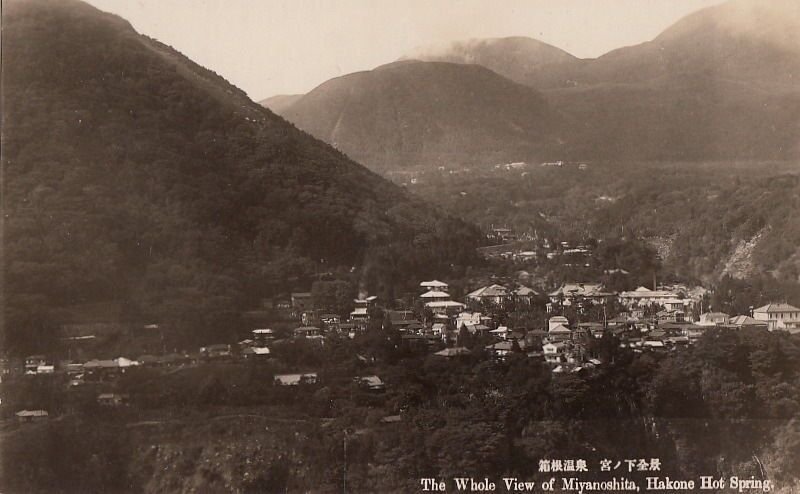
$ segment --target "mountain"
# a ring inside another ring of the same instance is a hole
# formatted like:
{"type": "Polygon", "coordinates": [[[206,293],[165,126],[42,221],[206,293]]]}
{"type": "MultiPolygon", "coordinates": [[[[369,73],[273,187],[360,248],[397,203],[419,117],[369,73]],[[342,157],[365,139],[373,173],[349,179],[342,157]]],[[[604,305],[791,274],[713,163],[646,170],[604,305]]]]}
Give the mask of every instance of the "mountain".
{"type": "Polygon", "coordinates": [[[405,58],[420,60],[482,65],[518,83],[529,85],[538,89],[545,89],[565,86],[570,82],[564,75],[569,73],[565,68],[579,65],[582,61],[563,50],[535,39],[526,37],[508,37],[504,38],[473,39],[454,42],[444,46],[417,49],[405,58]]]}
{"type": "Polygon", "coordinates": [[[515,161],[538,158],[542,148],[551,144],[553,125],[560,117],[535,90],[513,82],[481,66],[408,60],[333,79],[316,88],[285,110],[282,115],[300,127],[374,169],[419,165],[442,165],[509,160],[515,161]]]}
{"type": "Polygon", "coordinates": [[[302,94],[291,94],[289,95],[276,95],[259,101],[259,104],[264,107],[269,109],[275,113],[279,114],[283,112],[302,97],[302,94]]]}
{"type": "Polygon", "coordinates": [[[288,119],[376,169],[416,162],[460,164],[496,158],[588,161],[639,160],[655,161],[788,160],[800,158],[800,4],[792,0],[734,0],[687,15],[649,42],[612,51],[596,59],[578,59],[561,50],[533,39],[518,37],[457,42],[444,47],[418,50],[408,55],[409,65],[391,65],[393,73],[360,73],[330,81],[281,112],[288,119]],[[449,91],[445,98],[435,88],[445,87],[444,78],[423,77],[426,84],[413,90],[413,99],[420,102],[412,116],[404,115],[412,95],[396,96],[413,75],[411,58],[462,64],[463,70],[447,69],[468,87],[466,99],[455,98],[461,91],[449,91]],[[436,130],[444,114],[437,104],[444,101],[459,109],[460,122],[445,133],[415,130],[427,138],[408,141],[406,126],[431,126],[436,130]],[[515,88],[499,98],[498,92],[510,87],[495,77],[492,85],[479,85],[465,78],[475,76],[480,65],[506,78],[539,91],[532,107],[530,94],[515,88]],[[502,126],[502,122],[514,122],[507,109],[524,116],[525,125],[502,126]],[[404,120],[393,120],[395,107],[404,120]],[[407,153],[412,148],[424,148],[424,152],[407,153]],[[475,148],[497,152],[488,155],[475,148]],[[462,117],[476,117],[470,123],[462,117]]]}
{"type": "Polygon", "coordinates": [[[237,314],[266,297],[286,293],[319,270],[354,272],[363,287],[392,300],[392,291],[417,277],[431,276],[472,260],[476,235],[470,227],[434,212],[432,208],[248,99],[243,92],[171,48],[135,32],[128,22],[75,0],[22,0],[3,2],[2,143],[4,233],[3,246],[5,348],[18,352],[40,350],[57,335],[57,311],[78,304],[119,303],[123,322],[159,321],[185,332],[181,347],[210,341],[237,326],[237,314]]]}
{"type": "Polygon", "coordinates": [[[571,70],[574,87],[553,90],[546,93],[554,105],[580,124],[573,127],[574,134],[564,139],[577,144],[569,150],[584,159],[601,158],[623,158],[661,160],[748,160],[791,159],[800,156],[800,8],[796,2],[760,2],[740,0],[701,10],[682,19],[649,42],[616,50],[571,70]]]}

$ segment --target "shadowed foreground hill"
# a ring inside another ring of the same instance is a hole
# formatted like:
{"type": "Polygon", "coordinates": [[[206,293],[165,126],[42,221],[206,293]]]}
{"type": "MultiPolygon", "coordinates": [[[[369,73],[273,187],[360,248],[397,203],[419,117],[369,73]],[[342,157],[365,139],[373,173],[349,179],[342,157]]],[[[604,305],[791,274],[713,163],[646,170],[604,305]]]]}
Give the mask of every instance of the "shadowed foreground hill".
{"type": "Polygon", "coordinates": [[[248,99],[240,90],[170,48],[136,33],[126,21],[73,0],[3,2],[3,173],[5,320],[9,347],[24,352],[49,330],[48,310],[69,304],[105,301],[122,302],[126,319],[171,321],[198,332],[231,325],[230,315],[247,303],[290,287],[290,278],[314,272],[322,259],[327,269],[365,265],[374,267],[363,277],[369,288],[390,294],[394,285],[422,272],[434,273],[471,259],[473,232],[462,223],[438,216],[402,191],[248,99]]]}
{"type": "Polygon", "coordinates": [[[464,164],[483,161],[520,160],[538,156],[542,147],[551,143],[553,122],[559,118],[536,91],[508,80],[481,66],[432,62],[404,61],[383,66],[371,71],[355,73],[328,81],[301,98],[282,113],[290,121],[375,169],[395,166],[464,164]]]}

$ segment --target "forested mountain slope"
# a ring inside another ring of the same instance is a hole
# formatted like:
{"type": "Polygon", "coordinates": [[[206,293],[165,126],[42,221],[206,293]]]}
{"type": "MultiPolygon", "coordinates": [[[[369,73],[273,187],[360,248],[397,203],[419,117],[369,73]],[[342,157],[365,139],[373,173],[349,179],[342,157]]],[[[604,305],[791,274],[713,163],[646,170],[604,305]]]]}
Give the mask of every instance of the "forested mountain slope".
{"type": "Polygon", "coordinates": [[[74,0],[3,2],[2,135],[5,323],[9,347],[23,349],[44,334],[52,334],[51,309],[77,303],[121,301],[124,319],[170,322],[211,338],[216,330],[232,325],[231,314],[264,296],[291,289],[291,278],[314,272],[322,261],[327,269],[365,265],[364,285],[390,295],[394,285],[418,273],[436,273],[471,258],[474,233],[462,223],[442,217],[403,191],[248,99],[244,93],[165,45],[136,33],[126,21],[74,0]]]}
{"type": "Polygon", "coordinates": [[[536,91],[513,82],[481,66],[408,60],[394,63],[369,71],[356,73],[327,81],[281,112],[287,119],[376,170],[392,167],[403,168],[418,165],[436,166],[521,159],[542,156],[542,149],[554,145],[554,124],[560,118],[536,91]]]}

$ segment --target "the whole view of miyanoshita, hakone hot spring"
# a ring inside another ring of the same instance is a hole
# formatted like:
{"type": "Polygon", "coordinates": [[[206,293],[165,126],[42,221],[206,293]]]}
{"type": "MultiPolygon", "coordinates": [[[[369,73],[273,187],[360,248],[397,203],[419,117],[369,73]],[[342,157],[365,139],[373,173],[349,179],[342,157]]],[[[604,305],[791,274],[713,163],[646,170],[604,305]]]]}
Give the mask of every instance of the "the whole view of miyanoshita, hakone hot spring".
{"type": "MultiPolygon", "coordinates": [[[[2,0],[2,309],[0,339],[0,491],[7,493],[402,493],[444,491],[540,492],[549,481],[557,492],[800,492],[800,3],[793,0],[732,0],[688,10],[654,36],[589,59],[514,31],[505,36],[457,39],[388,56],[370,69],[340,74],[302,94],[281,94],[256,102],[215,66],[206,67],[121,16],[77,0],[2,0]]],[[[304,2],[231,2],[230,8],[282,16],[304,2]]],[[[260,67],[265,81],[282,67],[260,67]]],[[[192,9],[211,12],[213,2],[199,2],[192,9]]],[[[236,24],[219,24],[220,41],[236,24]]],[[[332,12],[351,3],[318,4],[332,12]]],[[[591,3],[614,9],[620,0],[591,3]]]]}

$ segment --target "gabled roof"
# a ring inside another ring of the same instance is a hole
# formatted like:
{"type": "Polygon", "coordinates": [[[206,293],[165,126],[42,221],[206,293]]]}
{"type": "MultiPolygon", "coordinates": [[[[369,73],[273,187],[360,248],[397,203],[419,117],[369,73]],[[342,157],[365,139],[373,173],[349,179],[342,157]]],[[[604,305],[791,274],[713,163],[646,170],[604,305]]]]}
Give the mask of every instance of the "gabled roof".
{"type": "Polygon", "coordinates": [[[501,297],[508,296],[508,289],[502,285],[495,284],[480,288],[468,294],[469,298],[496,297],[501,297]]]}
{"type": "Polygon", "coordinates": [[[446,348],[440,351],[435,353],[434,355],[447,357],[451,357],[471,354],[470,350],[464,347],[454,347],[450,348],[446,348]]]}
{"type": "Polygon", "coordinates": [[[448,284],[437,280],[432,280],[430,281],[424,281],[420,283],[421,288],[422,287],[429,288],[441,288],[448,287],[448,284]]]}
{"type": "Polygon", "coordinates": [[[448,300],[446,301],[434,301],[426,303],[426,306],[430,308],[438,308],[459,307],[464,307],[465,305],[461,303],[453,301],[448,300]]]}
{"type": "Polygon", "coordinates": [[[525,286],[520,286],[515,292],[516,295],[521,296],[535,296],[540,294],[536,291],[530,288],[525,286]]]}
{"type": "Polygon", "coordinates": [[[596,296],[604,295],[602,283],[566,283],[557,290],[548,295],[552,297],[563,295],[596,296]]]}
{"type": "Polygon", "coordinates": [[[754,312],[778,313],[785,312],[796,312],[800,311],[800,309],[791,305],[787,303],[770,303],[765,305],[754,310],[754,312]]]}
{"type": "Polygon", "coordinates": [[[757,320],[749,316],[743,315],[739,315],[729,319],[729,323],[736,326],[767,326],[767,322],[763,321],[757,320]]]}
{"type": "Polygon", "coordinates": [[[431,290],[421,295],[420,294],[420,298],[428,298],[433,299],[446,298],[450,298],[449,294],[443,291],[439,290],[431,290]]]}
{"type": "Polygon", "coordinates": [[[549,333],[554,334],[552,333],[567,334],[571,334],[572,332],[570,329],[561,324],[560,324],[549,330],[549,333]]]}
{"type": "Polygon", "coordinates": [[[504,341],[486,345],[485,348],[488,349],[498,351],[509,351],[513,350],[514,346],[512,341],[504,341]]]}
{"type": "Polygon", "coordinates": [[[701,321],[712,321],[720,319],[726,322],[728,321],[730,317],[728,314],[720,312],[706,312],[699,316],[701,321]]]}

